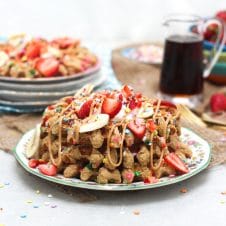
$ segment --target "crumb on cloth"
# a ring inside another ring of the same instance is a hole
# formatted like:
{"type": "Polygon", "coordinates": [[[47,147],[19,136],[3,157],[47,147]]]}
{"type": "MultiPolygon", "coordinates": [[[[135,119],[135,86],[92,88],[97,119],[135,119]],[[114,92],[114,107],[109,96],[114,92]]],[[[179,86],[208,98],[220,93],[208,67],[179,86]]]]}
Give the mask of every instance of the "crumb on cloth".
{"type": "Polygon", "coordinates": [[[182,193],[187,193],[188,192],[187,188],[183,187],[185,188],[181,188],[180,191],[182,193]]]}
{"type": "Polygon", "coordinates": [[[140,215],[140,211],[138,210],[134,210],[133,213],[135,215],[140,215]]]}

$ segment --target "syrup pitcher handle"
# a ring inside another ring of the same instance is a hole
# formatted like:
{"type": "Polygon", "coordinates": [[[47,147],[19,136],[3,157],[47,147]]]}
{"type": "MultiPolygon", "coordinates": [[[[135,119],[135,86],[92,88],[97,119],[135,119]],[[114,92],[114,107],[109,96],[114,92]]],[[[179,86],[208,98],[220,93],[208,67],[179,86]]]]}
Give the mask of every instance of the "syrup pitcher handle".
{"type": "Polygon", "coordinates": [[[216,40],[214,45],[210,52],[210,56],[207,59],[207,63],[204,70],[203,75],[204,78],[208,77],[210,75],[211,71],[216,63],[224,47],[224,44],[226,40],[226,28],[225,23],[217,19],[206,19],[208,20],[204,21],[202,28],[202,34],[203,34],[209,25],[215,23],[213,24],[217,24],[218,28],[218,31],[216,40]]]}

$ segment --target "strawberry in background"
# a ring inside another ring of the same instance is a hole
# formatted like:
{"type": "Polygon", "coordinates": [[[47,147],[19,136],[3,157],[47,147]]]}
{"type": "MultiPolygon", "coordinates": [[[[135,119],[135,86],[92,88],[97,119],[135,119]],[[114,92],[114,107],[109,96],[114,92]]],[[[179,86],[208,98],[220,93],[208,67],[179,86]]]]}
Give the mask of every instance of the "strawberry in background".
{"type": "MultiPolygon", "coordinates": [[[[209,25],[204,33],[204,39],[211,42],[215,42],[217,38],[218,32],[218,25],[215,23],[213,23],[209,25]]],[[[217,19],[221,19],[220,20],[225,22],[226,24],[226,10],[222,10],[222,11],[217,12],[215,16],[217,19]]],[[[221,40],[223,37],[223,33],[222,31],[221,40]]]]}
{"type": "MultiPolygon", "coordinates": [[[[217,18],[223,21],[224,21],[226,27],[226,10],[222,10],[222,11],[217,12],[216,17],[217,18]]],[[[222,31],[221,40],[223,39],[223,33],[222,31]]],[[[226,45],[226,42],[225,43],[226,45]]]]}
{"type": "Polygon", "coordinates": [[[222,11],[217,12],[216,17],[217,18],[223,20],[226,24],[226,10],[222,10],[222,11]]]}
{"type": "Polygon", "coordinates": [[[210,99],[210,107],[212,112],[215,112],[226,111],[226,97],[224,93],[216,93],[212,95],[210,99]]]}
{"type": "Polygon", "coordinates": [[[204,33],[204,39],[211,42],[215,42],[217,38],[218,32],[218,25],[215,23],[213,23],[209,25],[206,29],[204,33]]]}

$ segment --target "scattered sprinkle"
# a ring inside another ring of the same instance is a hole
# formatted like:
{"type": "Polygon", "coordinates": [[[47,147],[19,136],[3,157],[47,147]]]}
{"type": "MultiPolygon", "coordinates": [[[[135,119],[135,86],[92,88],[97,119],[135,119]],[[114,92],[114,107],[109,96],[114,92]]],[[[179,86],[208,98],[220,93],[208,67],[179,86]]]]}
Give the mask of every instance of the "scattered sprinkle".
{"type": "Polygon", "coordinates": [[[223,195],[226,195],[226,191],[224,191],[220,193],[223,195]]]}
{"type": "Polygon", "coordinates": [[[51,205],[51,208],[56,208],[58,206],[56,205],[51,205]]]}
{"type": "Polygon", "coordinates": [[[86,167],[90,170],[92,170],[92,165],[93,164],[89,163],[84,167],[86,167]]]}
{"type": "Polygon", "coordinates": [[[44,202],[45,207],[46,206],[49,206],[50,204],[50,202],[44,202]]]}
{"type": "Polygon", "coordinates": [[[28,216],[26,215],[21,215],[20,218],[26,218],[28,216]]]}
{"type": "Polygon", "coordinates": [[[5,186],[9,186],[11,184],[9,182],[5,182],[4,184],[5,186]]]}
{"type": "Polygon", "coordinates": [[[48,198],[52,198],[53,197],[52,194],[48,194],[48,198]]]}
{"type": "Polygon", "coordinates": [[[134,213],[132,214],[136,215],[140,215],[140,211],[138,210],[136,210],[132,212],[134,213]]]}
{"type": "Polygon", "coordinates": [[[38,190],[36,190],[36,194],[40,194],[40,191],[38,190]]]}
{"type": "Polygon", "coordinates": [[[185,188],[181,188],[180,191],[182,193],[187,193],[189,191],[185,188]]]}
{"type": "Polygon", "coordinates": [[[137,177],[141,176],[141,172],[140,171],[136,171],[135,170],[134,175],[137,177]]]}
{"type": "Polygon", "coordinates": [[[33,208],[39,208],[39,206],[38,205],[34,205],[33,208]]]}
{"type": "Polygon", "coordinates": [[[27,203],[30,204],[32,203],[32,200],[27,200],[27,203]]]}
{"type": "Polygon", "coordinates": [[[127,107],[125,110],[126,113],[129,113],[131,110],[127,107]]]}

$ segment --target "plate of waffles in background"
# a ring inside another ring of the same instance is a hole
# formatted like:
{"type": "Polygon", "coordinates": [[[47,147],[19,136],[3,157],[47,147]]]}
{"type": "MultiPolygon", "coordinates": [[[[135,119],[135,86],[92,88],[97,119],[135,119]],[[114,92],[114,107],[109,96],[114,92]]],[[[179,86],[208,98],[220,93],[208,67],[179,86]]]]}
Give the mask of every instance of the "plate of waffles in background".
{"type": "Polygon", "coordinates": [[[77,90],[88,83],[93,83],[95,88],[99,87],[106,81],[106,77],[102,72],[101,67],[102,63],[98,56],[87,48],[83,46],[79,40],[71,37],[64,37],[54,38],[50,40],[40,37],[33,37],[23,34],[19,34],[4,38],[2,37],[0,41],[0,109],[11,111],[19,112],[24,110],[24,112],[39,111],[43,110],[46,106],[52,103],[61,97],[73,94],[77,90]]]}

